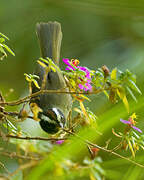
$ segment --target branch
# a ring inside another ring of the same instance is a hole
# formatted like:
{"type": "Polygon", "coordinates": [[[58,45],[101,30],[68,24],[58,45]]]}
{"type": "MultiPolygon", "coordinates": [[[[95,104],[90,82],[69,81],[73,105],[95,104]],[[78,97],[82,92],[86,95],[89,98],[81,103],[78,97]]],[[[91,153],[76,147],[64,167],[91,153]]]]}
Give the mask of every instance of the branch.
{"type": "Polygon", "coordinates": [[[34,166],[37,165],[38,162],[36,161],[32,161],[30,162],[29,162],[25,164],[23,164],[17,168],[14,172],[10,173],[9,179],[10,178],[20,171],[21,170],[23,170],[34,166]]]}
{"type": "Polygon", "coordinates": [[[0,102],[0,105],[6,105],[13,106],[21,104],[27,102],[31,99],[39,95],[44,94],[50,93],[51,94],[84,94],[88,95],[97,94],[102,92],[107,89],[105,89],[101,88],[103,89],[94,90],[96,91],[85,92],[81,92],[69,91],[62,91],[61,89],[59,90],[41,90],[37,92],[25,97],[15,101],[7,102],[0,102]]]}
{"type": "Polygon", "coordinates": [[[8,134],[4,135],[0,134],[0,138],[1,137],[5,136],[7,138],[11,138],[25,140],[38,140],[51,141],[65,140],[67,139],[65,138],[51,138],[37,137],[31,137],[27,136],[23,137],[22,136],[18,136],[14,135],[16,136],[8,134]]]}
{"type": "Polygon", "coordinates": [[[28,160],[33,160],[38,161],[43,159],[39,157],[37,157],[39,158],[30,156],[19,155],[14,152],[10,153],[12,152],[0,152],[0,154],[11,158],[25,159],[28,160]]]}

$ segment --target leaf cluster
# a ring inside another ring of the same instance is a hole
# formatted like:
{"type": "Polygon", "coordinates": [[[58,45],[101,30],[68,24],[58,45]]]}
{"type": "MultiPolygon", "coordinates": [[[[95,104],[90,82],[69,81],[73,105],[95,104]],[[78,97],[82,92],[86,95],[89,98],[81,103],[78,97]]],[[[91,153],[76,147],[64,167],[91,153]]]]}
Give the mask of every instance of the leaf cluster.
{"type": "Polygon", "coordinates": [[[0,56],[0,60],[3,60],[4,57],[7,57],[7,52],[5,51],[7,51],[14,56],[16,55],[14,53],[5,43],[6,40],[9,40],[9,38],[0,32],[0,51],[2,55],[0,56]]]}

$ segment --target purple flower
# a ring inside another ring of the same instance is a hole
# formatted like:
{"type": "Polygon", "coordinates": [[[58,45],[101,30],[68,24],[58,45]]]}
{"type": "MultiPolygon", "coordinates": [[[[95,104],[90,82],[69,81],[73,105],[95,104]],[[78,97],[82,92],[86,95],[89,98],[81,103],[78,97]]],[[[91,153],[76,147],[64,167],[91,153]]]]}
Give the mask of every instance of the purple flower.
{"type": "Polygon", "coordinates": [[[126,120],[120,119],[121,122],[125,124],[131,124],[131,122],[126,120]]]}
{"type": "Polygon", "coordinates": [[[85,67],[79,66],[77,66],[77,68],[85,72],[86,73],[85,77],[89,79],[91,79],[89,70],[85,67]]]}
{"type": "Polygon", "coordinates": [[[80,84],[78,85],[81,90],[85,89],[83,90],[85,91],[92,90],[92,87],[90,83],[86,83],[83,85],[84,84],[80,84]]]}
{"type": "Polygon", "coordinates": [[[56,144],[60,145],[64,143],[64,140],[59,140],[55,142],[56,144]]]}
{"type": "Polygon", "coordinates": [[[75,69],[71,64],[69,61],[69,59],[63,59],[63,62],[67,65],[66,70],[75,70],[75,69]]]}
{"type": "Polygon", "coordinates": [[[122,123],[130,125],[130,127],[141,133],[143,132],[138,128],[132,125],[136,124],[135,123],[135,121],[131,118],[130,117],[128,121],[126,120],[120,119],[120,120],[122,123]]]}
{"type": "Polygon", "coordinates": [[[76,66],[80,63],[79,62],[77,59],[73,59],[71,62],[71,64],[69,60],[70,59],[63,59],[63,62],[67,65],[66,70],[75,71],[77,69],[81,70],[81,71],[85,72],[85,74],[83,78],[82,79],[80,78],[81,83],[78,84],[80,85],[78,85],[80,89],[85,91],[92,90],[92,87],[90,83],[91,83],[91,79],[90,72],[86,67],[78,66],[76,66]],[[73,66],[71,65],[72,63],[73,65],[73,66]],[[75,67],[75,68],[73,67],[74,65],[75,67]]]}
{"type": "Polygon", "coordinates": [[[143,132],[138,128],[134,126],[131,126],[132,128],[141,133],[143,132]]]}

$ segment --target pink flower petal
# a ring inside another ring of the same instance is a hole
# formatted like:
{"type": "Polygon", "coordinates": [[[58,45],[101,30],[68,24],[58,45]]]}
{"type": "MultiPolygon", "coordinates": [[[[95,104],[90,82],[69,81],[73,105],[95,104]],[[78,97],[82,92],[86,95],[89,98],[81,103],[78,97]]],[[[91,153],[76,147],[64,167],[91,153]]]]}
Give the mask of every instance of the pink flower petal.
{"type": "Polygon", "coordinates": [[[87,83],[85,85],[87,86],[88,90],[92,90],[92,88],[91,84],[87,83]]]}
{"type": "Polygon", "coordinates": [[[125,124],[131,124],[131,122],[129,121],[125,121],[127,120],[120,119],[121,122],[125,124]]]}
{"type": "Polygon", "coordinates": [[[67,65],[71,64],[69,63],[69,59],[65,58],[67,59],[63,59],[63,62],[67,65]]]}
{"type": "Polygon", "coordinates": [[[78,85],[81,90],[83,90],[84,86],[81,84],[78,85]]]}
{"type": "Polygon", "coordinates": [[[77,68],[85,72],[86,74],[86,76],[85,77],[89,79],[91,79],[89,70],[85,67],[79,66],[77,66],[77,68]]]}
{"type": "Polygon", "coordinates": [[[54,143],[61,145],[60,144],[64,143],[64,140],[59,140],[54,143]]]}
{"type": "Polygon", "coordinates": [[[92,87],[89,83],[85,83],[85,85],[79,84],[79,88],[83,90],[84,88],[84,91],[87,91],[92,89],[92,87]]]}
{"type": "Polygon", "coordinates": [[[75,70],[75,69],[70,63],[69,59],[63,59],[63,62],[67,65],[69,66],[65,68],[67,69],[65,70],[75,70]]]}
{"type": "Polygon", "coordinates": [[[134,126],[132,126],[132,128],[141,133],[143,132],[138,128],[134,126]]]}

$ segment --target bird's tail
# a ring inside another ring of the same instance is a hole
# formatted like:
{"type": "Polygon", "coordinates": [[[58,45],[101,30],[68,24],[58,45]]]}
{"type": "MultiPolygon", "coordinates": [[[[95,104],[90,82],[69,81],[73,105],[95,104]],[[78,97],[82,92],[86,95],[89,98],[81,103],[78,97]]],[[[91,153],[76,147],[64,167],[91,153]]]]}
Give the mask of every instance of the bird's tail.
{"type": "Polygon", "coordinates": [[[41,56],[44,58],[48,57],[52,59],[53,60],[55,64],[59,65],[60,52],[62,36],[61,27],[60,23],[56,22],[49,22],[47,23],[37,23],[36,28],[36,30],[40,46],[41,56]]]}

